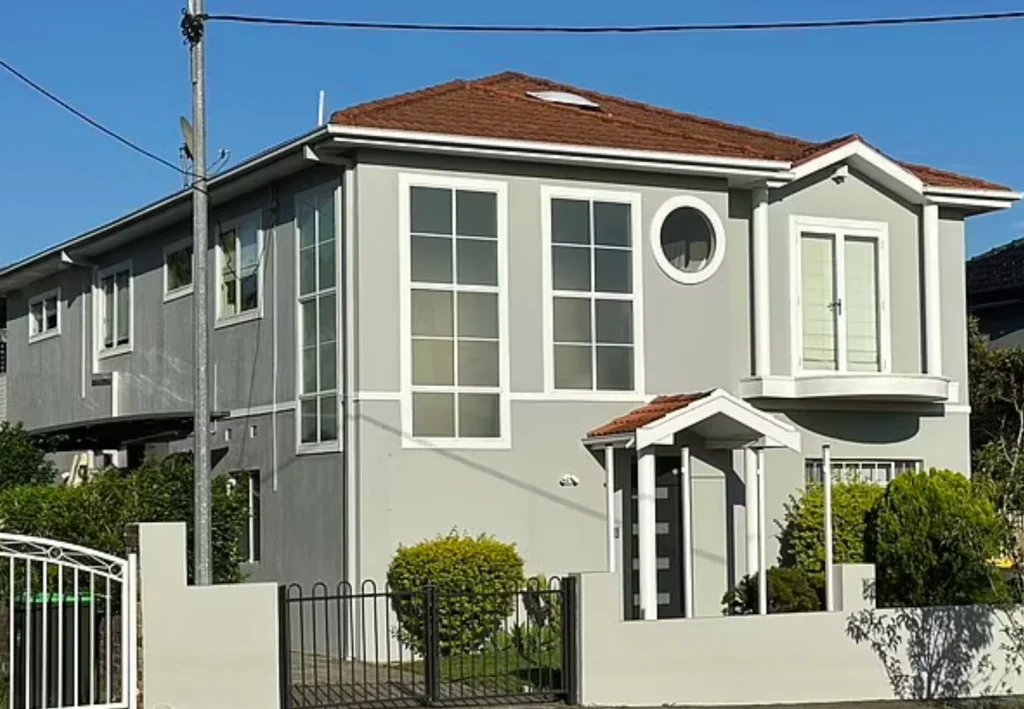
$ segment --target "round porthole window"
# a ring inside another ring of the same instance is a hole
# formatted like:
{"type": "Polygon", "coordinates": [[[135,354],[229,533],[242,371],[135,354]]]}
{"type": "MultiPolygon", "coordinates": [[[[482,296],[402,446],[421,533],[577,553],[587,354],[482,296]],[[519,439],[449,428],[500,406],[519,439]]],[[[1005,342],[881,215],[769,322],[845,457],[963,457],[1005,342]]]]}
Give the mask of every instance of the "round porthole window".
{"type": "Polygon", "coordinates": [[[680,196],[668,201],[660,208],[653,219],[650,236],[655,257],[659,265],[666,274],[680,283],[693,284],[703,282],[712,276],[722,263],[725,250],[724,228],[721,219],[710,205],[696,197],[680,196]]]}

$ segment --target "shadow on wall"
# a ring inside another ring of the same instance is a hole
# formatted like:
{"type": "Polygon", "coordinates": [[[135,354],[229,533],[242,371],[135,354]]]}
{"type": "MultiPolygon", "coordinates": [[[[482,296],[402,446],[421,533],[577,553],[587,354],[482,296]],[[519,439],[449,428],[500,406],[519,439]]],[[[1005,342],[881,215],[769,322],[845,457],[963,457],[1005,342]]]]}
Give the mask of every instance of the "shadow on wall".
{"type": "Polygon", "coordinates": [[[830,439],[868,444],[885,444],[910,440],[919,433],[921,413],[909,412],[891,412],[882,418],[865,416],[856,412],[795,411],[787,414],[791,421],[806,430],[830,439]]]}
{"type": "Polygon", "coordinates": [[[1020,675],[1022,668],[1021,626],[1015,609],[1006,610],[991,606],[882,609],[867,609],[853,614],[847,618],[846,635],[858,644],[867,644],[882,663],[894,695],[902,700],[931,700],[1006,694],[1012,690],[1011,677],[1020,675]],[[1003,656],[998,663],[991,653],[996,651],[1003,656]],[[1005,637],[994,643],[997,632],[1005,637]]]}

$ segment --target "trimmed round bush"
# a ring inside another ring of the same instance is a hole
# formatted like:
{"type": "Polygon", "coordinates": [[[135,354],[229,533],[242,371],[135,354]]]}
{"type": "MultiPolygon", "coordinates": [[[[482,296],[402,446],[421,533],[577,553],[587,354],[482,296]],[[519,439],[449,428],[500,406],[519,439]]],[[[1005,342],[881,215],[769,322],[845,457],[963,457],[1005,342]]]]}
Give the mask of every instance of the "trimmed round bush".
{"type": "Polygon", "coordinates": [[[453,533],[407,547],[400,547],[392,560],[387,573],[387,580],[392,593],[392,606],[399,620],[398,636],[403,643],[420,654],[424,653],[427,628],[425,614],[427,593],[435,594],[440,651],[444,656],[478,652],[499,630],[515,608],[517,593],[524,585],[524,562],[513,544],[505,543],[485,535],[475,537],[453,533]]]}

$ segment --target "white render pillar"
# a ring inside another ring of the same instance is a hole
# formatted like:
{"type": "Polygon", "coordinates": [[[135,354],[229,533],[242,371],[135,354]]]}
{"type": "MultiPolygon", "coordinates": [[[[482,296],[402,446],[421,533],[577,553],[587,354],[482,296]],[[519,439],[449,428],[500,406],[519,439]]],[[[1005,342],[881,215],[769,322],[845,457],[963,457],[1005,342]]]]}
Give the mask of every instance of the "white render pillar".
{"type": "Polygon", "coordinates": [[[689,446],[683,446],[681,450],[680,468],[681,472],[682,496],[682,523],[684,540],[683,561],[683,574],[684,618],[694,618],[693,604],[694,588],[694,565],[693,512],[691,462],[689,446]]]}
{"type": "Polygon", "coordinates": [[[939,224],[939,207],[935,204],[925,204],[922,209],[922,249],[926,364],[926,373],[932,375],[941,375],[943,367],[942,358],[941,310],[940,301],[939,224]]]}
{"type": "Polygon", "coordinates": [[[614,467],[614,447],[608,444],[604,450],[605,488],[606,528],[606,562],[608,572],[616,572],[615,507],[615,493],[614,484],[615,480],[614,467]]]}
{"type": "Polygon", "coordinates": [[[757,455],[755,450],[751,448],[745,448],[743,452],[744,458],[745,506],[746,574],[752,576],[758,572],[758,496],[757,455]]]}
{"type": "Polygon", "coordinates": [[[765,517],[765,491],[766,481],[764,453],[764,449],[756,449],[757,493],[758,527],[758,572],[759,576],[758,591],[758,614],[767,615],[767,581],[766,548],[767,535],[765,517]]]}
{"type": "Polygon", "coordinates": [[[753,375],[758,376],[767,376],[771,374],[770,346],[769,259],[769,246],[768,191],[767,187],[758,187],[753,190],[752,239],[752,271],[754,347],[754,360],[753,375]]]}
{"type": "Polygon", "coordinates": [[[657,563],[656,549],[655,474],[655,450],[652,445],[639,450],[637,484],[638,533],[639,590],[641,615],[643,620],[656,620],[658,616],[657,563]]]}
{"type": "Polygon", "coordinates": [[[824,563],[825,581],[826,611],[834,611],[833,562],[833,531],[832,508],[832,486],[831,453],[829,445],[825,444],[822,447],[823,488],[824,492],[824,543],[825,559],[824,563]]]}

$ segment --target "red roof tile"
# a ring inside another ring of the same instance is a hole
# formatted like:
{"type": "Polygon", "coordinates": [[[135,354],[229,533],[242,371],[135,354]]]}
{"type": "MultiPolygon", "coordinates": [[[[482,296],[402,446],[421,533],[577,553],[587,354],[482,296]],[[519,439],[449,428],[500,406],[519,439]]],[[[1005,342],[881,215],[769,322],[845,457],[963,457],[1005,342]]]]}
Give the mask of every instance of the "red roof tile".
{"type": "Polygon", "coordinates": [[[587,434],[587,438],[595,438],[605,436],[630,433],[669,414],[684,408],[697,401],[707,396],[710,392],[658,396],[646,404],[612,420],[608,423],[592,430],[587,434]]]}
{"type": "MultiPolygon", "coordinates": [[[[801,163],[859,137],[851,134],[822,144],[675,111],[514,72],[508,72],[471,81],[458,80],[417,91],[362,104],[332,114],[332,124],[547,143],[794,162],[801,163]],[[599,104],[598,110],[549,103],[527,95],[537,91],[564,91],[576,94],[599,104]]],[[[914,164],[900,163],[928,185],[977,189],[1009,189],[987,181],[914,164]]]]}

